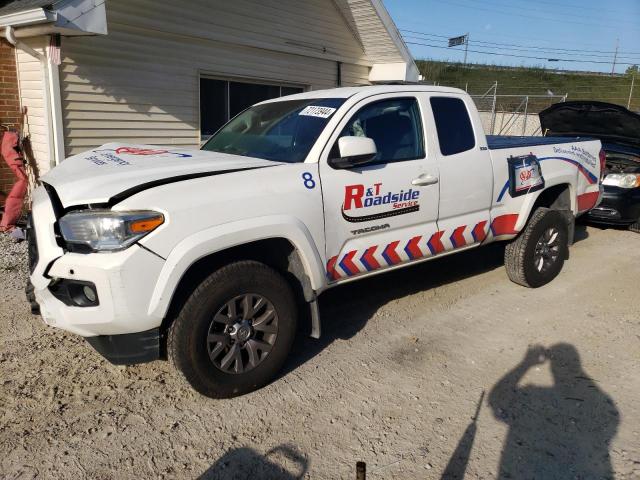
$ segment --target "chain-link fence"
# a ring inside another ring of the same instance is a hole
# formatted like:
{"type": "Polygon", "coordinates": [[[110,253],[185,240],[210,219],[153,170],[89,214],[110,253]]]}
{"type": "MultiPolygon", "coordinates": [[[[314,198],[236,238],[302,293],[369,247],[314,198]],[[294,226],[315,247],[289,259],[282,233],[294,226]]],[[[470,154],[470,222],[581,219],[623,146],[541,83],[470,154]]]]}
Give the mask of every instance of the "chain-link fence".
{"type": "Polygon", "coordinates": [[[494,83],[484,94],[471,96],[476,104],[486,133],[498,135],[542,135],[538,113],[554,103],[565,101],[567,95],[529,95],[523,94],[497,95],[498,84],[494,83]]]}
{"type": "MultiPolygon", "coordinates": [[[[558,95],[567,96],[567,100],[591,100],[605,102],[623,106],[634,112],[640,112],[640,74],[631,68],[624,74],[608,74],[592,72],[576,72],[551,69],[519,67],[504,67],[484,65],[466,65],[447,62],[423,61],[418,60],[417,64],[424,79],[437,85],[449,86],[459,88],[478,98],[490,96],[495,93],[499,94],[496,100],[498,111],[514,112],[524,97],[529,96],[529,112],[536,113],[536,103],[540,104],[539,110],[558,100],[558,95]],[[515,95],[510,98],[502,95],[515,95]],[[493,88],[497,81],[497,89],[493,88]]],[[[483,98],[481,108],[491,110],[491,104],[487,105],[487,99],[483,98]]]]}

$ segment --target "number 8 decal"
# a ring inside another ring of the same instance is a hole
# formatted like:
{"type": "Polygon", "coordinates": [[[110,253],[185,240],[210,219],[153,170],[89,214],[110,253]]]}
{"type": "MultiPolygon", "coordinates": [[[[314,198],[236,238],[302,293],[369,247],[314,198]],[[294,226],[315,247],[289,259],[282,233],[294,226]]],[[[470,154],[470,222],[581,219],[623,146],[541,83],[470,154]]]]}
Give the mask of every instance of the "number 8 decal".
{"type": "Polygon", "coordinates": [[[311,173],[309,172],[305,172],[302,174],[302,178],[304,181],[304,186],[308,189],[314,189],[316,185],[316,183],[311,173]]]}

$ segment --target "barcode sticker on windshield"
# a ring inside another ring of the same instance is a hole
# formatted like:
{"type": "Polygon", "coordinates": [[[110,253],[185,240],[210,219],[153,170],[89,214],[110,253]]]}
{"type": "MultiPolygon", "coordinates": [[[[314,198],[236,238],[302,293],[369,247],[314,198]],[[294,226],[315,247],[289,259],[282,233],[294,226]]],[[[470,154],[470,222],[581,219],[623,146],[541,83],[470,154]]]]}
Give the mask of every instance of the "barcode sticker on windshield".
{"type": "Polygon", "coordinates": [[[336,110],[336,108],[327,107],[321,106],[314,106],[310,105],[303,109],[299,114],[299,115],[316,117],[321,118],[329,118],[336,110]]]}

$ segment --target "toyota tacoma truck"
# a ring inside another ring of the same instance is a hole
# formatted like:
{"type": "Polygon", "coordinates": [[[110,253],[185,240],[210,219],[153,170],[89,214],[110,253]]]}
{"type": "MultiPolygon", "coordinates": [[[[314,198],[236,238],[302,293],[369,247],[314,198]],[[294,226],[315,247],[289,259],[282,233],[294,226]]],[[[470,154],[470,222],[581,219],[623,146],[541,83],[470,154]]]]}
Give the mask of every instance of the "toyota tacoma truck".
{"type": "Polygon", "coordinates": [[[508,278],[526,287],[541,287],[558,275],[566,259],[576,217],[599,202],[604,156],[598,139],[485,136],[472,98],[459,89],[412,85],[388,85],[313,91],[258,103],[234,117],[198,150],[112,143],[69,158],[42,178],[43,186],[34,191],[30,231],[30,283],[28,294],[47,324],[80,335],[113,364],[133,364],[168,357],[196,391],[213,398],[228,397],[258,389],[274,378],[288,355],[298,327],[306,327],[314,338],[320,335],[319,295],[327,289],[355,280],[495,242],[506,241],[505,262],[508,278]]]}

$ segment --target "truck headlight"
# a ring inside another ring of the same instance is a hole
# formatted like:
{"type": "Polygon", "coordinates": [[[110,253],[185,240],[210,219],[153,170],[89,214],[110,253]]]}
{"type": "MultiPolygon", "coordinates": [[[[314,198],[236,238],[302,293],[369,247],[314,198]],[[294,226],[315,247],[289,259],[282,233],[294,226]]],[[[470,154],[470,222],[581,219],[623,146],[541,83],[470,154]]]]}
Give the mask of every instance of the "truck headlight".
{"type": "Polygon", "coordinates": [[[640,186],[640,174],[628,173],[615,173],[611,174],[608,174],[603,181],[603,185],[617,186],[623,188],[634,188],[640,186]]]}
{"type": "Polygon", "coordinates": [[[164,223],[164,216],[160,213],[152,211],[123,211],[97,210],[81,210],[72,212],[62,217],[59,222],[61,233],[66,243],[80,251],[116,251],[125,249],[164,223]]]}

